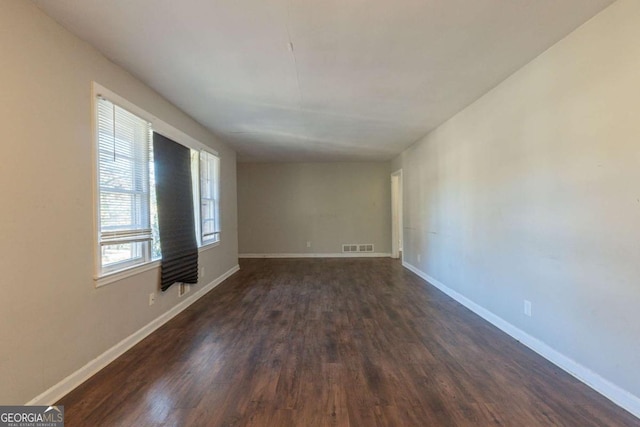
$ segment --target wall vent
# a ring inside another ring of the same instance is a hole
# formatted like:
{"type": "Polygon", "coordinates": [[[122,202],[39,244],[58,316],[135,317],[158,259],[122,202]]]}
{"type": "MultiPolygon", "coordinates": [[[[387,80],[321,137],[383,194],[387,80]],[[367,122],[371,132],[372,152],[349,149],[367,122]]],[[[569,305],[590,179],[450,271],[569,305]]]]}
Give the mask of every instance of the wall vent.
{"type": "Polygon", "coordinates": [[[188,284],[183,283],[179,283],[178,292],[178,297],[181,297],[190,291],[190,285],[188,284]]]}
{"type": "Polygon", "coordinates": [[[373,253],[374,251],[374,245],[372,244],[343,244],[342,247],[342,252],[345,253],[366,253],[364,252],[373,253]]]}

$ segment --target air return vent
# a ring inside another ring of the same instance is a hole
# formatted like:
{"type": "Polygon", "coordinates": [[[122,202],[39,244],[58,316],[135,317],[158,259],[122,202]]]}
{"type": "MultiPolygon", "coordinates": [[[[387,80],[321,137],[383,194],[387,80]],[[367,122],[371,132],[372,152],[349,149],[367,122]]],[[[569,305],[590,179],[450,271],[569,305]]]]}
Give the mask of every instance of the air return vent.
{"type": "Polygon", "coordinates": [[[372,244],[343,244],[342,249],[343,253],[362,253],[367,252],[371,253],[374,252],[374,245],[372,244]]]}

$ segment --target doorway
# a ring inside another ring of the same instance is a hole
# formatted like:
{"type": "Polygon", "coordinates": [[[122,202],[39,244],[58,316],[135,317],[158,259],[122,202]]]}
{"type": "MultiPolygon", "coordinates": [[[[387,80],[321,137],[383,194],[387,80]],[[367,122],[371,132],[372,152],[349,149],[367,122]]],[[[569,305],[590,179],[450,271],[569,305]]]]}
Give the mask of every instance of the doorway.
{"type": "Polygon", "coordinates": [[[403,243],[403,226],[402,222],[403,218],[403,198],[402,191],[403,187],[402,178],[403,178],[402,169],[391,173],[391,193],[392,227],[392,258],[398,259],[402,257],[403,243]]]}

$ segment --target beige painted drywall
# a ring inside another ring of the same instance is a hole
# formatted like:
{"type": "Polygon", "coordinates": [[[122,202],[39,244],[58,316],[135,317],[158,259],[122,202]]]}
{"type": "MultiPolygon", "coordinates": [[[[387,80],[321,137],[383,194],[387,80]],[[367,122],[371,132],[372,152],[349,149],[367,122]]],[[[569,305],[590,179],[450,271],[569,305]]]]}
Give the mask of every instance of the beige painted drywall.
{"type": "Polygon", "coordinates": [[[404,169],[404,245],[406,260],[437,280],[629,392],[640,395],[640,167],[640,1],[620,0],[605,10],[392,161],[392,167],[404,169]],[[523,300],[532,301],[533,317],[523,315],[523,300]]]}
{"type": "Polygon", "coordinates": [[[207,271],[202,283],[208,283],[237,264],[237,238],[235,153],[213,137],[209,132],[122,69],[107,60],[89,45],[69,33],[29,2],[20,0],[0,1],[0,80],[2,87],[0,102],[0,193],[2,200],[0,214],[0,404],[23,404],[72,373],[179,302],[175,287],[158,296],[155,306],[148,307],[148,294],[157,289],[158,271],[154,270],[96,289],[93,282],[94,216],[92,181],[91,80],[96,81],[170,124],[220,152],[222,160],[222,244],[202,253],[200,262],[207,271]]]}
{"type": "Polygon", "coordinates": [[[239,250],[241,254],[324,253],[341,253],[343,243],[373,243],[377,253],[389,253],[391,236],[390,173],[388,162],[372,163],[238,163],[238,202],[239,250]],[[308,240],[312,243],[310,249],[305,245],[308,240]]]}

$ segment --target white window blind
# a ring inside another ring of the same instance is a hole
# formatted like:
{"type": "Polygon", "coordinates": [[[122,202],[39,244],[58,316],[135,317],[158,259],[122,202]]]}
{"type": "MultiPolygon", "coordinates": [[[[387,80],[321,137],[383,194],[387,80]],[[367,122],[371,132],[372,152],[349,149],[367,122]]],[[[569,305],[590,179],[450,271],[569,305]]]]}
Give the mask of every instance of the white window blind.
{"type": "Polygon", "coordinates": [[[201,240],[202,244],[217,242],[219,239],[220,230],[219,207],[219,188],[220,160],[217,156],[205,151],[200,151],[200,201],[201,209],[200,213],[201,227],[201,240]]]}
{"type": "Polygon", "coordinates": [[[98,165],[99,204],[99,241],[101,252],[101,269],[103,273],[148,261],[150,257],[149,243],[152,238],[150,219],[150,148],[151,128],[149,123],[106,99],[99,97],[97,101],[98,165]]]}

